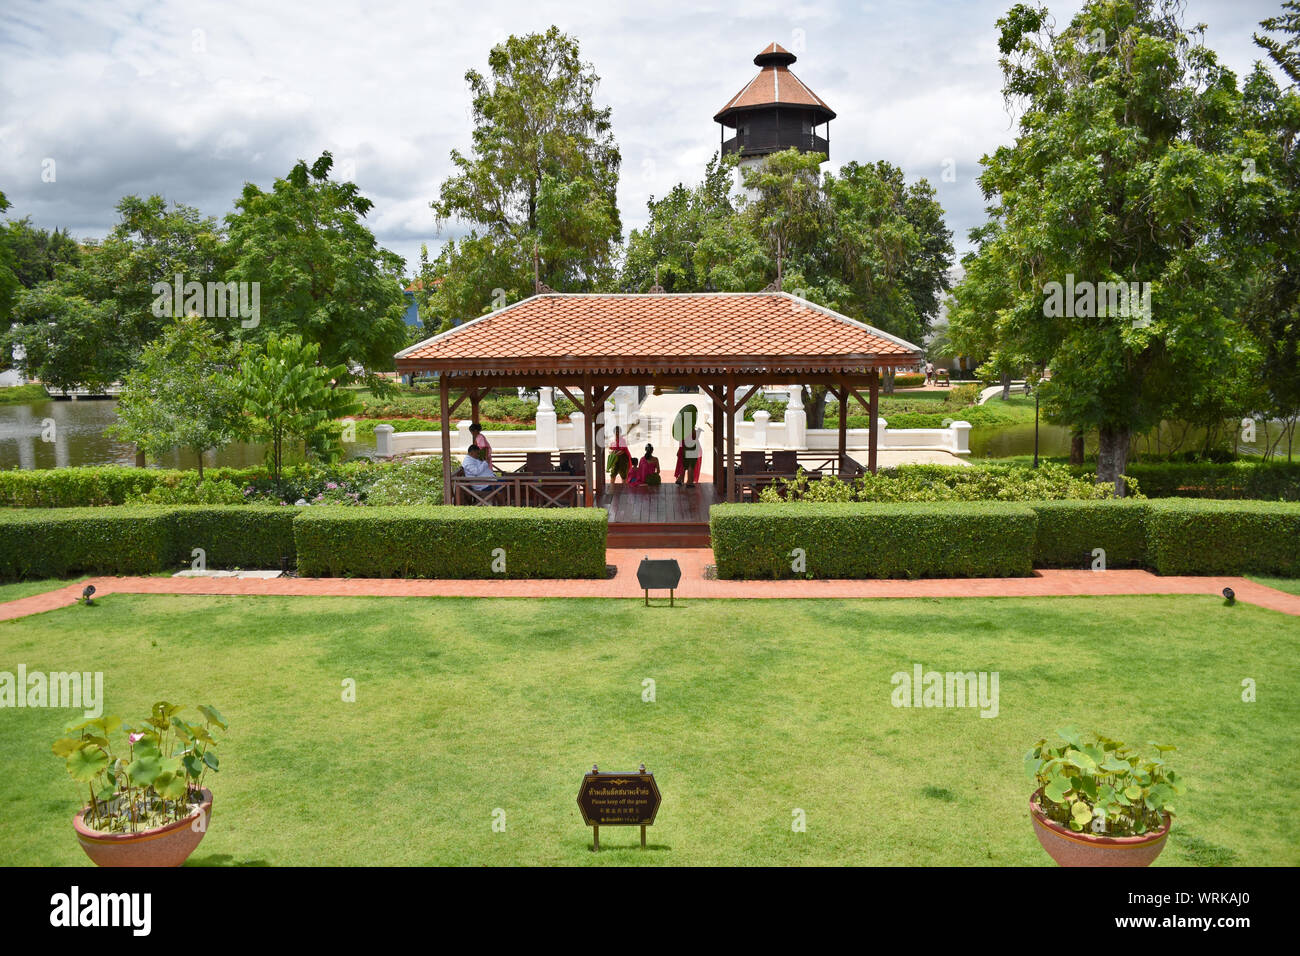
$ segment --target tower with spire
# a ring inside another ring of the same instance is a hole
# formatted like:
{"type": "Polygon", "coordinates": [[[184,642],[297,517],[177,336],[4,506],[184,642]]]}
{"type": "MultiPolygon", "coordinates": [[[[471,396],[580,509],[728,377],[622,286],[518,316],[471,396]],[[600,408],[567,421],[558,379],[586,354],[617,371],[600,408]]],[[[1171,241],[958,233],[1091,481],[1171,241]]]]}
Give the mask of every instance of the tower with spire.
{"type": "Polygon", "coordinates": [[[723,155],[739,154],[741,166],[760,164],[768,154],[793,148],[805,153],[820,153],[829,158],[829,122],[837,115],[789,69],[796,57],[774,41],[753,58],[760,72],[713,117],[721,127],[721,151],[723,155]],[[728,130],[735,134],[727,139],[728,130]]]}

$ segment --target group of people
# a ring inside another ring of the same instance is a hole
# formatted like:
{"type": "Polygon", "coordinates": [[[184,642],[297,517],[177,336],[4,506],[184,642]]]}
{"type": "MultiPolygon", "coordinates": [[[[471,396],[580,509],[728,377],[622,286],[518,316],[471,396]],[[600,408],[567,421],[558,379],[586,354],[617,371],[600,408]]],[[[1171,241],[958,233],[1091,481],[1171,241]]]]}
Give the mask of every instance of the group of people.
{"type": "MultiPolygon", "coordinates": [[[[653,444],[646,444],[643,455],[638,459],[633,457],[620,429],[616,425],[607,460],[607,469],[613,484],[621,477],[629,487],[655,487],[662,484],[659,460],[655,457],[653,444]]],[[[692,417],[674,426],[674,433],[681,432],[674,475],[676,484],[696,485],[702,462],[702,451],[692,417]]],[[[465,477],[486,479],[483,483],[470,486],[478,493],[490,488],[490,480],[498,477],[492,458],[492,448],[478,423],[473,423],[469,429],[473,440],[462,461],[462,470],[465,477]]]]}
{"type": "MultiPolygon", "coordinates": [[[[629,448],[621,433],[621,427],[616,425],[607,460],[607,470],[613,485],[621,476],[629,487],[648,486],[653,487],[662,484],[658,459],[654,455],[654,445],[647,444],[643,455],[639,461],[631,456],[629,448]]],[[[702,461],[702,455],[698,437],[698,430],[692,427],[679,444],[674,475],[676,485],[694,486],[698,478],[702,461]]]]}

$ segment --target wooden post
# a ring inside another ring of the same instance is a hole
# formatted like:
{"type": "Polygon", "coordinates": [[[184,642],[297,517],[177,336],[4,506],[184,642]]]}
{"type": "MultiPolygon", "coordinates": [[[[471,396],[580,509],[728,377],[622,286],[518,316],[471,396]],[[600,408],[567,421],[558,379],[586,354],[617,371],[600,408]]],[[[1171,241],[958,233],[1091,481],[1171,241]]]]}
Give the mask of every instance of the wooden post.
{"type": "Polygon", "coordinates": [[[870,386],[868,470],[873,474],[877,473],[878,429],[877,421],[879,408],[879,385],[880,375],[878,369],[873,369],[870,386]]]}
{"type": "Polygon", "coordinates": [[[476,389],[471,391],[470,395],[471,413],[471,421],[475,424],[479,424],[479,407],[482,396],[486,390],[481,391],[476,389]]]}
{"type": "Polygon", "coordinates": [[[735,386],[734,373],[729,373],[727,379],[725,407],[725,419],[727,423],[727,448],[726,452],[727,464],[727,501],[732,502],[737,501],[735,474],[735,438],[736,424],[734,415],[735,411],[735,386]]]}
{"type": "Polygon", "coordinates": [[[584,503],[586,507],[594,506],[593,493],[593,444],[594,446],[592,387],[588,381],[584,380],[582,387],[583,391],[583,405],[584,419],[585,461],[584,503]]]}
{"type": "Polygon", "coordinates": [[[439,376],[441,434],[444,504],[454,504],[452,496],[451,442],[450,438],[448,385],[446,372],[442,372],[439,376]]]}
{"type": "Polygon", "coordinates": [[[646,844],[646,833],[647,829],[646,825],[640,825],[640,834],[641,848],[645,850],[646,844]]]}
{"type": "Polygon", "coordinates": [[[599,852],[599,825],[593,825],[593,852],[599,852]]]}
{"type": "MultiPolygon", "coordinates": [[[[597,499],[605,493],[606,478],[605,459],[602,442],[595,442],[596,452],[596,491],[597,499]]],[[[605,410],[605,400],[608,394],[603,387],[598,389],[600,396],[599,401],[595,403],[598,409],[597,418],[602,419],[602,425],[598,429],[596,421],[592,422],[593,436],[598,430],[603,434],[603,417],[605,410]]]]}
{"type": "Polygon", "coordinates": [[[839,474],[843,464],[843,460],[846,454],[847,442],[847,426],[849,391],[847,386],[841,384],[836,391],[839,403],[838,446],[838,456],[836,464],[836,473],[839,474]]]}
{"type": "Polygon", "coordinates": [[[713,403],[713,462],[712,471],[716,496],[720,495],[725,487],[723,468],[723,447],[725,428],[723,405],[714,396],[713,403]]]}

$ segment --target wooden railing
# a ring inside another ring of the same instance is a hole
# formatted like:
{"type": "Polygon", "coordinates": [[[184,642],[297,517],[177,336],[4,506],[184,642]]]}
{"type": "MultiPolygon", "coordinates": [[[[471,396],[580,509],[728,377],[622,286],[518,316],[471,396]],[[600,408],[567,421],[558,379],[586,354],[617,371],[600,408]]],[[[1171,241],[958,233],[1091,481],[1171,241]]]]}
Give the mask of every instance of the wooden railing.
{"type": "Polygon", "coordinates": [[[574,507],[584,504],[585,477],[564,474],[542,475],[508,473],[495,478],[454,476],[451,480],[453,503],[459,505],[487,505],[537,507],[574,507]]]}

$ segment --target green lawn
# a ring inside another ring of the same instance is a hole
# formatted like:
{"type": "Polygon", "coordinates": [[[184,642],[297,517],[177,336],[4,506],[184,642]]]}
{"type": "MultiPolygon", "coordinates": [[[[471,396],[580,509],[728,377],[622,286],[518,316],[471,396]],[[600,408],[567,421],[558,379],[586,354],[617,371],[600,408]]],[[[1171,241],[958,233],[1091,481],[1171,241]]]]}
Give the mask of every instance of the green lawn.
{"type": "Polygon", "coordinates": [[[1300,578],[1283,578],[1252,575],[1246,575],[1250,580],[1291,594],[1300,595],[1300,578]]]}
{"type": "MultiPolygon", "coordinates": [[[[0,624],[0,670],[102,670],[109,713],[139,718],[154,699],[216,704],[232,724],[221,753],[212,827],[192,864],[1048,864],[1028,823],[1022,756],[1038,737],[1068,723],[1141,743],[1154,739],[1179,745],[1174,761],[1189,785],[1161,864],[1300,864],[1294,769],[1300,761],[1300,620],[1205,597],[853,601],[679,601],[676,608],[642,606],[640,600],[153,597],[112,595],[98,602],[0,624]],[[645,764],[656,773],[664,801],[646,853],[634,848],[636,830],[605,830],[601,855],[593,855],[575,801],[581,775],[595,761],[608,771],[645,764]],[[918,662],[927,669],[1000,672],[999,715],[987,720],[971,709],[893,708],[891,675],[918,662]],[[1240,702],[1242,678],[1258,681],[1258,703],[1240,702]],[[357,703],[341,702],[343,679],[357,681],[357,703]],[[795,809],[806,811],[807,833],[791,832],[795,809]],[[646,678],[656,681],[656,702],[642,702],[646,678]],[[505,811],[506,832],[491,830],[496,809],[505,811]]],[[[74,713],[69,710],[2,710],[0,864],[87,864],[69,826],[79,791],[48,748],[74,713]]]]}
{"type": "Polygon", "coordinates": [[[79,577],[64,579],[46,579],[0,583],[0,602],[6,602],[54,590],[83,579],[79,577]]]}

